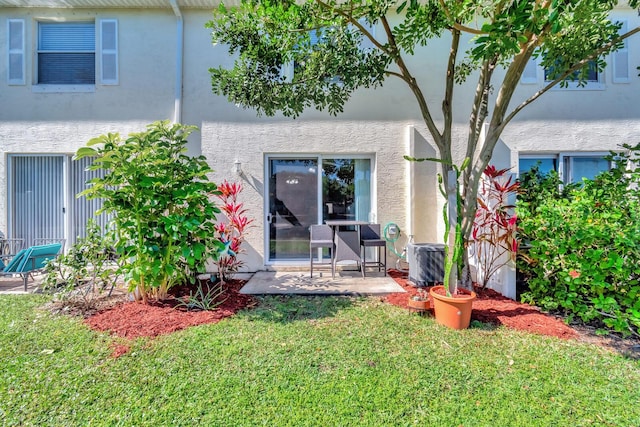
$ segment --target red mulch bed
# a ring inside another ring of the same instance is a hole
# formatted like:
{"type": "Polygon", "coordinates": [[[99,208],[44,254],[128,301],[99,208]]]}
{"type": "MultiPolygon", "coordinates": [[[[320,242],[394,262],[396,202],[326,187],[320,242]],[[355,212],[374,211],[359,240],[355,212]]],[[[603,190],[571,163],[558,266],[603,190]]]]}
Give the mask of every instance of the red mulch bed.
{"type": "MultiPolygon", "coordinates": [[[[103,331],[109,331],[113,334],[130,339],[143,336],[150,337],[166,334],[192,326],[209,323],[215,323],[234,314],[240,310],[255,304],[255,300],[251,296],[240,294],[239,291],[246,282],[241,280],[231,280],[226,283],[227,291],[223,297],[227,299],[213,311],[188,311],[183,308],[175,308],[178,303],[176,297],[189,294],[189,287],[176,287],[171,290],[172,294],[168,299],[161,301],[148,303],[123,301],[114,306],[89,317],[85,321],[92,329],[103,331]]],[[[120,347],[116,347],[113,353],[116,357],[127,351],[120,347]]]]}
{"type": "MultiPolygon", "coordinates": [[[[477,298],[473,303],[472,319],[495,325],[504,325],[511,328],[539,334],[554,336],[565,339],[578,338],[578,333],[559,319],[553,316],[543,313],[535,307],[511,300],[490,289],[476,289],[477,298]]],[[[389,275],[404,288],[407,293],[394,293],[385,297],[386,301],[395,305],[406,308],[409,297],[417,294],[418,289],[410,285],[406,275],[396,270],[390,270],[389,275]]]]}

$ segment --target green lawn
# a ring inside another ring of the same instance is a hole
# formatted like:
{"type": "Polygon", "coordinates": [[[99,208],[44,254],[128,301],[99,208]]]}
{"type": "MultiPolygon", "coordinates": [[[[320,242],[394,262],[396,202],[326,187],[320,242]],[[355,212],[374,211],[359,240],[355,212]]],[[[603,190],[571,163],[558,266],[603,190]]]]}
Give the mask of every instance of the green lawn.
{"type": "Polygon", "coordinates": [[[196,327],[161,338],[134,340],[130,353],[113,360],[110,345],[124,340],[88,330],[80,320],[52,315],[38,309],[46,298],[32,296],[0,296],[0,425],[96,425],[313,426],[412,426],[640,426],[640,363],[590,345],[521,333],[504,329],[474,328],[459,332],[444,329],[432,321],[372,299],[322,298],[264,298],[259,307],[217,324],[196,327]]]}

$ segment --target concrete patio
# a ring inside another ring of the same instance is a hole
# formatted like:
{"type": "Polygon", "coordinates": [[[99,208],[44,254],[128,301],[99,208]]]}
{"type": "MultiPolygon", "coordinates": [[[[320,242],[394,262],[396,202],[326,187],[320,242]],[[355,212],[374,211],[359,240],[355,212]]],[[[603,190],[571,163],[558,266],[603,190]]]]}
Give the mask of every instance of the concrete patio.
{"type": "Polygon", "coordinates": [[[403,288],[396,283],[391,277],[386,276],[381,272],[367,272],[366,278],[362,278],[361,273],[358,271],[340,270],[333,279],[329,271],[315,272],[312,279],[308,270],[304,271],[268,271],[256,272],[239,292],[244,294],[259,295],[282,294],[313,295],[384,295],[397,292],[404,292],[403,288]]]}
{"type": "MultiPolygon", "coordinates": [[[[0,279],[0,294],[25,294],[23,281],[22,277],[18,276],[2,276],[0,279]]],[[[30,276],[27,285],[27,293],[33,293],[39,286],[41,281],[45,276],[41,274],[37,274],[34,276],[30,276]]]]}

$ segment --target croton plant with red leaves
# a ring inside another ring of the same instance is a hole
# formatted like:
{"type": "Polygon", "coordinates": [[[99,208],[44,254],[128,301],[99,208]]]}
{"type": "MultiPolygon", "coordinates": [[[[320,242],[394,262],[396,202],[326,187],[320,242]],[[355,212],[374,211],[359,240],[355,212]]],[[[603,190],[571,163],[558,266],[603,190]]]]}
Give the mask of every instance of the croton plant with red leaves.
{"type": "Polygon", "coordinates": [[[482,287],[486,286],[490,278],[501,268],[510,262],[514,262],[518,250],[517,217],[514,210],[515,206],[511,203],[519,189],[519,182],[507,171],[511,169],[497,169],[494,165],[489,165],[484,172],[477,199],[477,209],[473,227],[469,251],[475,262],[477,270],[477,280],[482,287]]]}
{"type": "Polygon", "coordinates": [[[240,183],[232,183],[225,180],[217,188],[218,192],[217,196],[221,202],[220,208],[226,218],[226,222],[218,222],[216,225],[217,238],[223,243],[224,249],[220,254],[216,262],[218,268],[218,272],[221,281],[226,281],[245,263],[237,256],[245,251],[241,247],[244,240],[244,234],[246,229],[253,221],[253,219],[249,219],[246,214],[247,210],[243,207],[243,203],[238,201],[238,195],[244,189],[240,183]]]}

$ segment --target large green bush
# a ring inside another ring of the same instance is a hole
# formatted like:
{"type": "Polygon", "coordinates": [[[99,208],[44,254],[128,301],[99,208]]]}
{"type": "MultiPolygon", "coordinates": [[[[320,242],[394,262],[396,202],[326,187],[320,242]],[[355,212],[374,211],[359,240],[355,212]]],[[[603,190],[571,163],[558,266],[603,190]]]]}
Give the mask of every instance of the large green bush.
{"type": "Polygon", "coordinates": [[[125,141],[117,134],[108,134],[95,138],[77,152],[76,158],[96,157],[90,169],[104,169],[105,177],[90,179],[90,187],[81,194],[91,198],[100,198],[104,200],[103,210],[114,215],[115,248],[122,261],[122,269],[130,289],[140,299],[165,297],[170,287],[192,278],[194,273],[204,271],[207,259],[216,259],[223,246],[215,236],[215,218],[220,211],[209,197],[218,193],[216,184],[209,182],[207,175],[211,170],[203,156],[191,157],[185,154],[188,134],[196,127],[165,122],[151,123],[145,132],[131,134],[125,141]]]}
{"type": "Polygon", "coordinates": [[[523,184],[525,192],[517,207],[521,233],[529,248],[518,260],[518,269],[527,277],[529,289],[523,296],[523,300],[550,310],[560,311],[572,317],[577,316],[585,322],[593,323],[627,334],[637,334],[640,327],[640,209],[639,194],[640,175],[636,169],[640,145],[633,147],[625,145],[625,153],[611,157],[615,167],[592,180],[584,180],[581,186],[564,189],[564,194],[549,190],[558,183],[556,177],[524,177],[523,184]]]}

